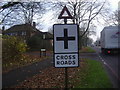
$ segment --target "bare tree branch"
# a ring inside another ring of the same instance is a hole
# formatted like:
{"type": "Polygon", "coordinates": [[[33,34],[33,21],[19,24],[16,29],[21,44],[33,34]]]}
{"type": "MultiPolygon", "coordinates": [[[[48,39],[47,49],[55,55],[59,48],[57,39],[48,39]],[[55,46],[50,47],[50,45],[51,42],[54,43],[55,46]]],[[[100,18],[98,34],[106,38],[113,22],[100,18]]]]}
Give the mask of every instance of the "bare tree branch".
{"type": "Polygon", "coordinates": [[[8,2],[8,3],[2,6],[0,6],[0,9],[6,9],[14,6],[15,5],[21,3],[19,2],[8,2]]]}
{"type": "Polygon", "coordinates": [[[1,7],[4,9],[1,9],[1,11],[0,15],[4,14],[5,15],[1,17],[3,17],[3,21],[2,19],[1,21],[6,24],[9,22],[6,23],[6,21],[12,22],[17,23],[15,22],[23,23],[27,23],[32,24],[32,23],[34,19],[33,19],[35,16],[36,15],[39,13],[39,16],[40,18],[43,13],[45,9],[44,9],[42,5],[44,2],[9,2],[1,7]],[[22,17],[21,19],[20,21],[20,17],[22,17]],[[10,9],[11,7],[12,9],[13,10],[10,9]],[[9,11],[10,10],[12,11],[9,11]],[[6,11],[8,12],[5,12],[6,11]]]}

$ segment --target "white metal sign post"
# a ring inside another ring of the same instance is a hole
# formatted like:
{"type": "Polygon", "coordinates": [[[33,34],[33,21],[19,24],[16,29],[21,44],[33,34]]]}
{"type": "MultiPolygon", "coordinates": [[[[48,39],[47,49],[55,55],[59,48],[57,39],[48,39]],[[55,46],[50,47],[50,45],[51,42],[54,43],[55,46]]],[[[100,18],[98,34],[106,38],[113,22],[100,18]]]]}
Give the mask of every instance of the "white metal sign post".
{"type": "Polygon", "coordinates": [[[78,67],[78,25],[74,24],[56,24],[53,26],[54,30],[53,33],[54,31],[54,59],[55,67],[78,67]]]}

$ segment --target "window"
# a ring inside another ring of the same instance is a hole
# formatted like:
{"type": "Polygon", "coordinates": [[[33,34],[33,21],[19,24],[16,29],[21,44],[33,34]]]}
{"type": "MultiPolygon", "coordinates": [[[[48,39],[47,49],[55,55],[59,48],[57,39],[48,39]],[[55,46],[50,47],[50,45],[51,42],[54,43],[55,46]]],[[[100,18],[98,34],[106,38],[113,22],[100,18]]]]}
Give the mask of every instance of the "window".
{"type": "Polygon", "coordinates": [[[26,35],[26,31],[24,31],[23,30],[22,35],[26,35]]]}

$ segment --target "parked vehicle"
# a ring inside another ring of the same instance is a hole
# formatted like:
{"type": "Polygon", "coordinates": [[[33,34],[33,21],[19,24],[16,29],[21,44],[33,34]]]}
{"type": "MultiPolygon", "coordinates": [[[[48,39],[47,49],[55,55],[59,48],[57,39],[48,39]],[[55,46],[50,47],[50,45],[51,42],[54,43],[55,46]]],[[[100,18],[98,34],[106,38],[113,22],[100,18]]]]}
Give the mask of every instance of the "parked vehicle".
{"type": "Polygon", "coordinates": [[[109,27],[105,27],[101,32],[101,36],[100,40],[101,44],[101,49],[102,53],[106,53],[104,54],[109,53],[115,53],[120,51],[120,41],[119,43],[120,38],[120,34],[119,27],[117,26],[107,26],[109,27]]]}

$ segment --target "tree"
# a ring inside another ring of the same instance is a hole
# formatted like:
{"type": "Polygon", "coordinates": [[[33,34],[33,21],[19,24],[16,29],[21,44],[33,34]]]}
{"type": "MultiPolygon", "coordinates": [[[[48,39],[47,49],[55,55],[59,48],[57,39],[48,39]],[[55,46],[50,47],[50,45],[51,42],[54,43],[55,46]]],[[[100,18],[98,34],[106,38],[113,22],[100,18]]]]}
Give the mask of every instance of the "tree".
{"type": "Polygon", "coordinates": [[[88,38],[87,43],[87,45],[92,45],[93,43],[93,39],[92,38],[88,38]]]}
{"type": "MultiPolygon", "coordinates": [[[[91,0],[93,1],[89,0],[66,0],[68,1],[63,3],[59,2],[55,3],[55,6],[53,7],[57,7],[61,9],[60,7],[63,7],[65,5],[67,6],[71,13],[73,17],[72,23],[73,22],[74,24],[78,24],[79,25],[80,35],[80,41],[81,43],[81,38],[83,38],[88,32],[90,29],[92,23],[93,25],[93,21],[95,21],[97,17],[105,12],[106,8],[105,9],[106,0],[102,2],[98,0],[91,0]],[[81,29],[84,25],[85,24],[84,30],[81,29]]],[[[61,11],[60,9],[59,11],[61,11]]],[[[58,13],[58,10],[57,11],[58,13]]]]}
{"type": "Polygon", "coordinates": [[[48,41],[47,38],[50,38],[48,37],[47,36],[46,34],[46,39],[43,38],[43,34],[36,34],[34,35],[30,38],[29,39],[28,41],[27,39],[27,43],[30,49],[30,50],[34,50],[39,51],[41,49],[45,48],[47,50],[52,50],[52,45],[49,39],[48,41]]]}
{"type": "Polygon", "coordinates": [[[31,2],[27,3],[29,2],[23,2],[25,3],[21,3],[20,8],[21,11],[24,17],[25,24],[26,23],[32,24],[33,20],[35,15],[37,15],[37,17],[35,18],[39,19],[37,18],[38,16],[40,18],[41,15],[39,15],[43,13],[43,9],[44,11],[45,9],[44,10],[42,5],[44,5],[40,2],[31,2]]]}
{"type": "Polygon", "coordinates": [[[117,10],[113,12],[109,15],[107,17],[105,20],[105,23],[109,25],[118,25],[120,21],[120,10],[117,10]]]}
{"type": "Polygon", "coordinates": [[[19,23],[27,23],[32,24],[32,23],[35,19],[37,20],[41,18],[43,13],[45,9],[44,10],[43,2],[15,2],[17,3],[8,2],[6,5],[6,2],[4,6],[4,4],[0,7],[3,9],[0,9],[0,14],[1,20],[0,22],[3,24],[11,25],[19,23]]]}
{"type": "Polygon", "coordinates": [[[27,42],[28,46],[30,49],[31,50],[40,50],[41,49],[43,45],[42,46],[43,42],[42,37],[39,36],[41,35],[37,36],[39,35],[35,35],[30,38],[29,39],[27,42]]]}
{"type": "Polygon", "coordinates": [[[5,3],[5,4],[0,6],[0,9],[6,9],[10,7],[14,7],[13,6],[20,3],[21,2],[7,2],[9,3],[5,3]]]}
{"type": "Polygon", "coordinates": [[[0,5],[0,18],[1,16],[0,24],[4,24],[3,23],[8,16],[10,14],[14,11],[12,7],[18,4],[20,2],[1,2],[0,5]]]}

